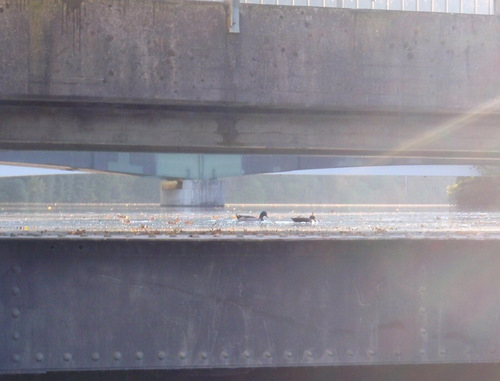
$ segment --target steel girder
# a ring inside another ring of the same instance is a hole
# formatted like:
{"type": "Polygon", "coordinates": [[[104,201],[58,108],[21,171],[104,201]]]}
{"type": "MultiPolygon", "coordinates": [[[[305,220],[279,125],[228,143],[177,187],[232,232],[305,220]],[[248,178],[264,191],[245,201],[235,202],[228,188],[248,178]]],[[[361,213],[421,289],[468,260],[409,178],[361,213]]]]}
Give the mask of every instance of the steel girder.
{"type": "Polygon", "coordinates": [[[345,365],[495,363],[500,361],[500,265],[499,240],[388,240],[268,239],[192,238],[152,239],[78,238],[70,239],[26,237],[0,238],[0,373],[95,370],[293,367],[311,367],[345,365]]]}

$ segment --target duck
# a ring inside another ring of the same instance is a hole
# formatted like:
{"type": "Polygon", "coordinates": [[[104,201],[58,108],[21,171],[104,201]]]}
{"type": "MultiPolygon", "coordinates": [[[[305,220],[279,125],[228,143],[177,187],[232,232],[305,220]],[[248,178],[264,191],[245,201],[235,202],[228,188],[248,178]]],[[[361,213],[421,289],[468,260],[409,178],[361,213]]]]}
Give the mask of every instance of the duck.
{"type": "Polygon", "coordinates": [[[236,217],[238,221],[263,221],[264,217],[265,217],[269,218],[266,211],[262,211],[258,217],[250,215],[241,215],[237,214],[236,217]]]}
{"type": "Polygon", "coordinates": [[[309,223],[318,222],[313,214],[309,217],[292,217],[292,220],[295,222],[300,222],[309,223]]]}

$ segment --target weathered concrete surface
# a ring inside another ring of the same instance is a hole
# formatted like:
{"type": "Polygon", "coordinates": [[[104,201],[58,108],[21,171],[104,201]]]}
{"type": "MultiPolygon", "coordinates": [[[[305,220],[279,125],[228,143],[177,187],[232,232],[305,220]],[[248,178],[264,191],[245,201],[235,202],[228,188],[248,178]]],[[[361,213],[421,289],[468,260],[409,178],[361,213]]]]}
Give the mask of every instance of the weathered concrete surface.
{"type": "Polygon", "coordinates": [[[97,105],[73,106],[35,105],[0,105],[0,149],[125,151],[223,153],[324,154],[346,156],[413,157],[491,159],[500,159],[500,141],[499,114],[461,115],[450,113],[420,114],[416,113],[353,112],[316,112],[300,110],[291,110],[278,112],[225,109],[210,111],[206,109],[184,110],[162,106],[146,107],[117,107],[97,105]]]}
{"type": "Polygon", "coordinates": [[[375,153],[408,151],[410,156],[435,152],[486,152],[486,156],[498,156],[498,135],[500,92],[500,17],[483,16],[247,5],[240,5],[240,34],[227,33],[227,7],[221,3],[145,0],[110,1],[54,0],[22,1],[0,2],[0,147],[5,148],[102,149],[207,152],[294,151],[323,153],[375,153]],[[122,105],[189,106],[181,113],[173,109],[124,110],[122,105]],[[34,107],[22,100],[65,100],[65,107],[34,107]],[[89,108],[74,110],[72,101],[87,101],[89,108]],[[462,115],[480,112],[471,119],[462,115]],[[102,106],[95,110],[95,101],[102,106]]]}
{"type": "Polygon", "coordinates": [[[146,0],[110,1],[56,0],[0,2],[0,97],[80,97],[115,101],[168,103],[185,102],[190,104],[208,102],[282,107],[287,106],[322,108],[372,108],[446,110],[468,109],[498,96],[500,87],[500,21],[499,17],[401,12],[353,11],[343,9],[241,5],[241,34],[227,34],[225,6],[221,3],[146,0]]]}

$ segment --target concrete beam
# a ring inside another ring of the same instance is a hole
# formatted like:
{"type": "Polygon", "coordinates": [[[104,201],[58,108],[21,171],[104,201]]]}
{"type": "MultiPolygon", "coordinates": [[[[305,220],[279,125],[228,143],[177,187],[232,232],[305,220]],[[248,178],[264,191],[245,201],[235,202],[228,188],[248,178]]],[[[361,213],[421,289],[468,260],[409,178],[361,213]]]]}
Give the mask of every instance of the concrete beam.
{"type": "Polygon", "coordinates": [[[46,98],[109,100],[113,102],[198,105],[210,104],[302,109],[375,109],[413,111],[466,111],[499,96],[500,24],[497,17],[416,12],[400,12],[241,4],[239,12],[241,33],[229,34],[227,28],[228,4],[216,2],[137,0],[82,1],[40,0],[35,2],[14,0],[0,12],[0,99],[46,98]]]}
{"type": "Polygon", "coordinates": [[[216,153],[317,154],[356,156],[500,159],[500,128],[500,114],[490,110],[474,110],[469,113],[432,113],[364,112],[360,111],[342,112],[310,112],[286,110],[281,111],[252,108],[193,108],[149,106],[137,107],[119,105],[85,104],[80,106],[30,103],[24,104],[4,104],[0,108],[0,149],[53,150],[124,151],[216,153]]]}

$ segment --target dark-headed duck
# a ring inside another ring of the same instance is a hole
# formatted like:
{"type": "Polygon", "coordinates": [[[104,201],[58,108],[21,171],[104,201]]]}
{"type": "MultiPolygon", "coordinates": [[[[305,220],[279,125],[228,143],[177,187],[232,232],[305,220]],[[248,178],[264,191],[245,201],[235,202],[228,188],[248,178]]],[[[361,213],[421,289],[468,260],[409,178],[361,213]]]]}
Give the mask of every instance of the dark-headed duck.
{"type": "Polygon", "coordinates": [[[236,217],[238,221],[263,221],[264,217],[265,217],[269,218],[266,211],[262,211],[258,217],[250,215],[241,215],[237,214],[236,217]]]}
{"type": "Polygon", "coordinates": [[[317,221],[314,215],[309,216],[311,217],[292,217],[292,220],[295,222],[303,222],[308,223],[317,222],[317,221]]]}

